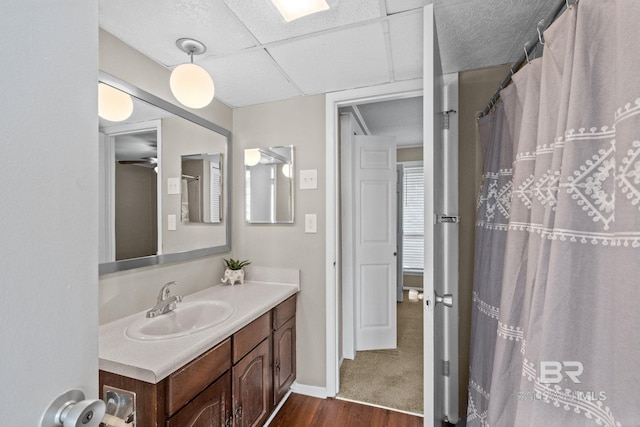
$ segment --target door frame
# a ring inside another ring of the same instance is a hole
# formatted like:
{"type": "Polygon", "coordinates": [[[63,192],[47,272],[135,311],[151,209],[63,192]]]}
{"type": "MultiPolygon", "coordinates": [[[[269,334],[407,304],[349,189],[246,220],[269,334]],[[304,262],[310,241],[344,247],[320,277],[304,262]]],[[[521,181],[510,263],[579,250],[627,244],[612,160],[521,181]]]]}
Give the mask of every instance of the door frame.
{"type": "Polygon", "coordinates": [[[340,239],[339,233],[340,215],[339,206],[340,184],[339,175],[338,108],[359,103],[394,100],[415,97],[423,95],[423,79],[415,79],[372,87],[368,87],[331,93],[327,94],[325,99],[326,137],[326,261],[325,269],[326,283],[326,392],[328,397],[335,397],[339,389],[339,344],[340,334],[338,321],[340,304],[338,292],[340,265],[339,251],[340,239]]]}

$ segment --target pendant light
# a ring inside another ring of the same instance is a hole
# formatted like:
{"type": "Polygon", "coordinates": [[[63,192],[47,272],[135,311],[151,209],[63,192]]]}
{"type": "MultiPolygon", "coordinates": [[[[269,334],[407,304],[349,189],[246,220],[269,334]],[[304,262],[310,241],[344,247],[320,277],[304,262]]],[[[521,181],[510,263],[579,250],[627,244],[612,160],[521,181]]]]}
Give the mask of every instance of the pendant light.
{"type": "Polygon", "coordinates": [[[123,121],[130,117],[133,111],[133,101],[130,95],[106,84],[100,82],[98,85],[98,113],[101,118],[115,122],[123,121]]]}
{"type": "Polygon", "coordinates": [[[206,49],[205,45],[196,40],[187,38],[181,38],[176,41],[177,47],[190,56],[191,62],[179,65],[172,72],[170,78],[170,87],[173,94],[180,103],[188,107],[196,109],[205,107],[213,100],[215,88],[212,78],[203,68],[193,63],[193,55],[198,55],[204,53],[206,49]]]}

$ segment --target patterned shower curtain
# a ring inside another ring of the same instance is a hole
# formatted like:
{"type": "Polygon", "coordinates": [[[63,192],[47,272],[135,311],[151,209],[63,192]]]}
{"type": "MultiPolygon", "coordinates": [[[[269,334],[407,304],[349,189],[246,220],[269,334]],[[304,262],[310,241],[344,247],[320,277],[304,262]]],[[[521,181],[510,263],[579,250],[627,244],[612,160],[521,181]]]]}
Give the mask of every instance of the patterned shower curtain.
{"type": "Polygon", "coordinates": [[[479,133],[485,159],[482,189],[478,201],[469,394],[467,421],[469,426],[640,426],[640,216],[640,0],[583,0],[569,9],[544,33],[544,55],[513,75],[513,84],[501,91],[501,100],[492,113],[478,120],[479,133]]]}

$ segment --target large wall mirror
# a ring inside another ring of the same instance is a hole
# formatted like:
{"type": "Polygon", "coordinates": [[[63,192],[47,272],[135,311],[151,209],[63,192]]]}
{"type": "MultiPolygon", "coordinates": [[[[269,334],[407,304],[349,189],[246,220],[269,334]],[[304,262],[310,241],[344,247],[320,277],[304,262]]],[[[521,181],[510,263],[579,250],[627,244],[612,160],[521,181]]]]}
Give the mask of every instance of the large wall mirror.
{"type": "Polygon", "coordinates": [[[245,219],[247,223],[278,224],[289,224],[294,222],[294,178],[295,174],[294,165],[294,146],[281,146],[250,149],[246,149],[244,153],[245,175],[245,219]]]}
{"type": "Polygon", "coordinates": [[[101,88],[116,89],[130,97],[134,109],[126,119],[109,120],[99,117],[100,234],[99,239],[99,274],[104,274],[152,265],[186,260],[231,251],[231,245],[231,132],[192,113],[105,73],[100,73],[101,88]]]}

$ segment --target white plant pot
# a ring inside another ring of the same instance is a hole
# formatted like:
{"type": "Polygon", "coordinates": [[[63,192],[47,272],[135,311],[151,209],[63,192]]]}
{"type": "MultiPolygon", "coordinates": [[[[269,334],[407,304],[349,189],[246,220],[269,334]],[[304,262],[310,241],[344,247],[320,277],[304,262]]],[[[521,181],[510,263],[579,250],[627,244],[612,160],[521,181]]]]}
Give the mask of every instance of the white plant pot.
{"type": "Polygon", "coordinates": [[[238,282],[241,284],[245,283],[244,282],[244,270],[240,269],[241,270],[235,270],[225,269],[224,278],[221,279],[222,283],[228,283],[229,285],[233,285],[238,282]]]}

